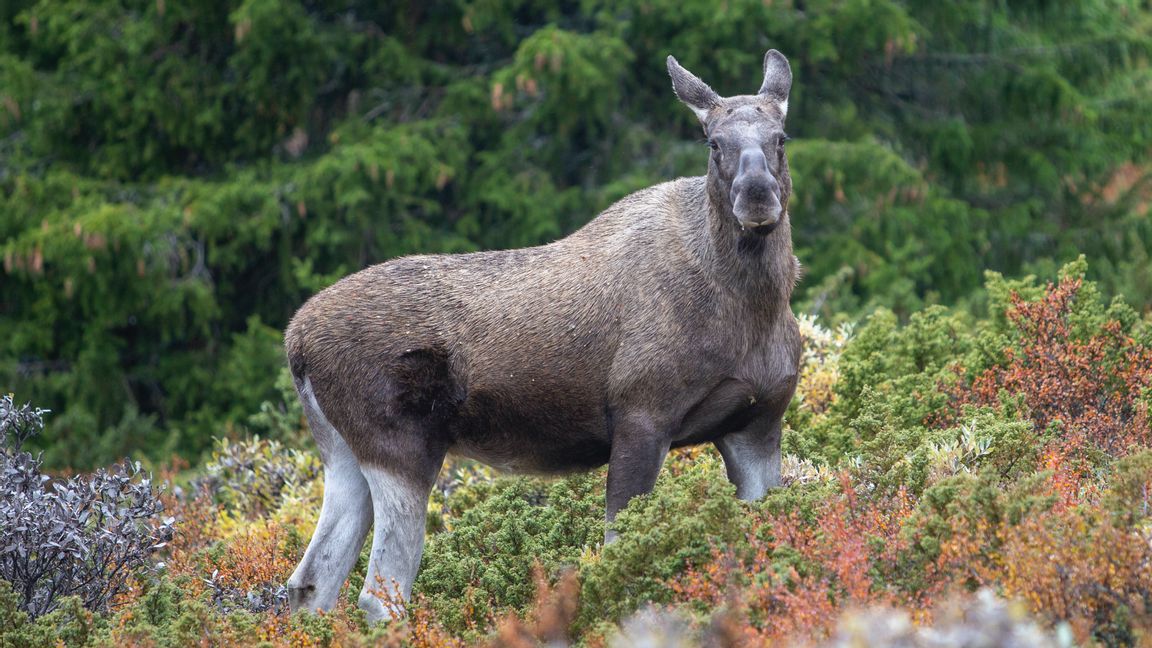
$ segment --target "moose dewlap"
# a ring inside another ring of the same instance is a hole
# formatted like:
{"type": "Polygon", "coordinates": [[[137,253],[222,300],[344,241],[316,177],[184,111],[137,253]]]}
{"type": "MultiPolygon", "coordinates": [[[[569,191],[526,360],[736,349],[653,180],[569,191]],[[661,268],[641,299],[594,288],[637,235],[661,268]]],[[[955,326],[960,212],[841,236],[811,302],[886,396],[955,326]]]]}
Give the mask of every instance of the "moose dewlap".
{"type": "Polygon", "coordinates": [[[389,618],[390,606],[372,593],[396,586],[402,599],[408,598],[423,549],[426,501],[446,454],[452,452],[507,470],[548,473],[588,469],[608,463],[606,515],[609,523],[633,496],[650,491],[670,447],[714,442],[741,499],[756,499],[779,482],[781,418],[794,392],[802,342],[788,302],[800,269],[792,251],[788,204],[791,191],[783,129],[791,83],[790,64],[773,49],[764,58],[762,85],[756,94],[723,98],[668,56],[667,64],[675,93],[699,118],[711,146],[706,176],[672,180],[625,197],[569,237],[541,247],[470,254],[402,257],[350,275],[307,301],[286,330],[286,348],[295,383],[324,464],[325,491],[318,525],[302,560],[288,583],[293,609],[331,609],[370,528],[374,529],[369,568],[359,603],[373,620],[389,618]]]}

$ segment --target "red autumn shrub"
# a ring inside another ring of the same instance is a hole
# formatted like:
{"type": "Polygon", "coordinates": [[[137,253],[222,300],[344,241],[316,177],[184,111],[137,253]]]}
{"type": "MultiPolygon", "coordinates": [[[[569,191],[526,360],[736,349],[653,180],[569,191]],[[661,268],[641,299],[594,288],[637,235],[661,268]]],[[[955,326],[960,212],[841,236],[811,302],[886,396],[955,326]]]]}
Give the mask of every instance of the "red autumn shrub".
{"type": "Polygon", "coordinates": [[[1040,300],[1029,302],[1014,292],[1007,316],[1020,342],[1004,350],[1005,362],[982,371],[967,385],[964,381],[952,388],[953,405],[952,422],[964,405],[1000,405],[1002,391],[1021,398],[1038,433],[1055,426],[1063,442],[1077,444],[1082,440],[1113,456],[1124,456],[1131,448],[1152,445],[1152,431],[1145,394],[1152,384],[1152,348],[1140,344],[1127,334],[1119,321],[1108,321],[1086,336],[1078,330],[1074,309],[1083,280],[1066,276],[1057,285],[1049,284],[1040,300]]]}
{"type": "Polygon", "coordinates": [[[757,645],[767,640],[824,635],[840,611],[856,604],[897,602],[897,593],[886,585],[907,545],[899,530],[912,511],[912,501],[903,489],[894,495],[871,500],[859,496],[848,474],[841,474],[841,493],[820,505],[813,523],[794,513],[764,516],[748,539],[747,553],[741,556],[731,551],[714,550],[711,561],[692,566],[670,584],[679,601],[700,603],[709,608],[738,606],[737,613],[748,621],[745,638],[757,645]]]}

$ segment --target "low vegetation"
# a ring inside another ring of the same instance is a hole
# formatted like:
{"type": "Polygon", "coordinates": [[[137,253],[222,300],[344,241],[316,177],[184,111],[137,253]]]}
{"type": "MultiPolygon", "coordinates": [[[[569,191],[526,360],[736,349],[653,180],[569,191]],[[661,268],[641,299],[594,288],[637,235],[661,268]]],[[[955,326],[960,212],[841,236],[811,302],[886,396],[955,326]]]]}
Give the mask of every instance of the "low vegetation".
{"type": "Polygon", "coordinates": [[[22,449],[23,442],[43,429],[44,410],[15,406],[10,395],[0,397],[0,477],[0,578],[10,586],[11,601],[32,617],[44,616],[58,609],[71,596],[89,610],[103,613],[130,593],[133,575],[143,575],[153,566],[149,559],[164,547],[173,534],[173,518],[159,518],[164,506],[138,463],[126,461],[111,468],[98,470],[91,476],[53,479],[41,473],[41,459],[22,449]]]}
{"type": "MultiPolygon", "coordinates": [[[[981,637],[1009,637],[1009,645],[1148,645],[1152,635],[1152,324],[1117,299],[1105,306],[1081,261],[1067,265],[1052,284],[987,276],[988,317],[935,307],[916,313],[904,324],[882,310],[857,326],[830,331],[811,319],[803,322],[808,342],[800,391],[789,414],[783,488],[752,504],[737,501],[715,451],[698,447],[673,453],[654,492],[633,502],[619,517],[620,540],[603,547],[603,471],[557,480],[498,477],[469,461],[448,464],[431,499],[427,548],[408,617],[368,628],[354,602],[361,583],[350,583],[338,609],[328,615],[288,615],[283,584],[303,551],[319,508],[323,477],[312,452],[257,438],[218,441],[207,465],[164,475],[169,487],[157,490],[134,463],[84,477],[43,476],[37,459],[19,445],[42,425],[43,412],[3,400],[3,551],[0,568],[0,644],[183,646],[193,644],[462,646],[625,645],[760,645],[770,641],[833,646],[902,642],[906,645],[971,645],[981,637]]],[[[268,404],[262,413],[265,427],[303,426],[292,406],[268,404]]],[[[366,553],[351,576],[364,573],[366,553]]]]}

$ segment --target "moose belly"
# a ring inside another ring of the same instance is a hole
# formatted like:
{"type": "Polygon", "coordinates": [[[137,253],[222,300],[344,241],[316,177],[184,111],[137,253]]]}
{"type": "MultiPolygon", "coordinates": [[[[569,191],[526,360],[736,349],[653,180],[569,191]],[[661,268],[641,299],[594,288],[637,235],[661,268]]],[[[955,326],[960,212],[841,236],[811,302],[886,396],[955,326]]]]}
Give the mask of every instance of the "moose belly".
{"type": "Polygon", "coordinates": [[[610,439],[607,419],[603,406],[598,406],[592,398],[583,398],[571,391],[536,394],[537,398],[502,399],[487,393],[471,393],[452,425],[453,453],[480,461],[503,471],[518,473],[554,474],[591,469],[606,464],[610,455],[610,439]]]}
{"type": "Polygon", "coordinates": [[[452,447],[451,452],[456,455],[476,460],[504,472],[519,474],[561,474],[589,470],[607,464],[610,456],[610,443],[597,439],[589,439],[582,442],[550,445],[537,443],[513,449],[505,445],[477,440],[460,442],[452,447]]]}

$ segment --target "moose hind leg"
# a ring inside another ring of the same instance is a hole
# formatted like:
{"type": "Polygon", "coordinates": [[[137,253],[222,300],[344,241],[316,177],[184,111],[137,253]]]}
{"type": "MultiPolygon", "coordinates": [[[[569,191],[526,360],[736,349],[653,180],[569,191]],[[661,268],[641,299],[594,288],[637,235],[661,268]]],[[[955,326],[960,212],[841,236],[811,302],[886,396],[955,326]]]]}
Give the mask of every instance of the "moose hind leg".
{"type": "Polygon", "coordinates": [[[417,477],[395,469],[364,465],[361,469],[370,490],[373,508],[373,537],[368,569],[363,589],[358,600],[359,606],[366,611],[369,623],[392,619],[404,615],[403,604],[408,601],[419,566],[424,544],[428,497],[436,471],[428,478],[417,477]]]}
{"type": "Polygon", "coordinates": [[[737,487],[737,497],[746,501],[757,500],[764,496],[769,488],[780,486],[782,417],[772,420],[764,418],[752,422],[742,430],[724,436],[715,443],[723,458],[729,480],[737,487]]]}
{"type": "Polygon", "coordinates": [[[309,381],[305,380],[299,388],[302,403],[323,459],[324,493],[319,520],[302,560],[287,582],[291,610],[331,610],[336,603],[341,586],[357,560],[372,519],[372,510],[369,486],[351,449],[327,420],[315,400],[309,381]]]}

